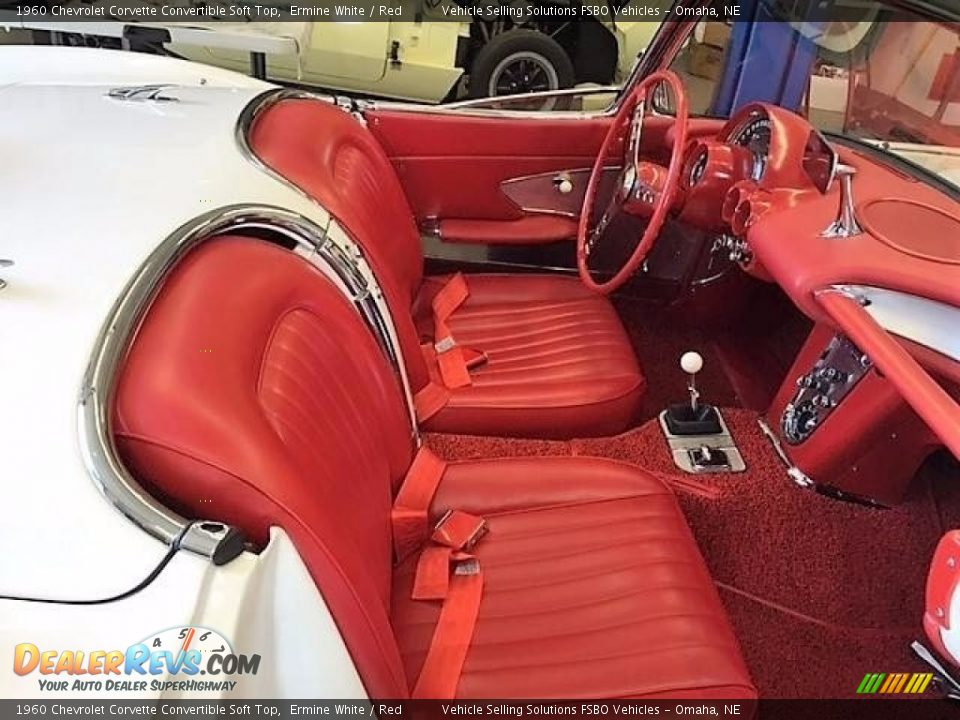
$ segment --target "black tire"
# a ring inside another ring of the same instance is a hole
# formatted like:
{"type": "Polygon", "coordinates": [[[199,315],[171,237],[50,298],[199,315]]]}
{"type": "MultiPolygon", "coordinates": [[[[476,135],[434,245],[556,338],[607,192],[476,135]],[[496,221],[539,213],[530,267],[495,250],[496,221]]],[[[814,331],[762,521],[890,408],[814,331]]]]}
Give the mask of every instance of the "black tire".
{"type": "Polygon", "coordinates": [[[468,88],[469,95],[474,98],[521,93],[539,90],[552,90],[572,87],[576,81],[572,61],[560,44],[550,37],[535,30],[515,29],[497,35],[478,52],[472,64],[468,88]]]}

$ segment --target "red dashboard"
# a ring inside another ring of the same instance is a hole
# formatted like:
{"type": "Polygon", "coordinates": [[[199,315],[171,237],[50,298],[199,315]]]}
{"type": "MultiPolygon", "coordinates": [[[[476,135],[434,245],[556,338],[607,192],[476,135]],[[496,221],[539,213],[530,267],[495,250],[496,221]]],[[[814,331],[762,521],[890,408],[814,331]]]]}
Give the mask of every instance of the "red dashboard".
{"type": "Polygon", "coordinates": [[[862,232],[847,238],[824,237],[823,233],[838,217],[841,198],[840,182],[834,182],[826,193],[819,192],[809,172],[810,164],[823,165],[810,156],[809,139],[815,130],[805,119],[775,106],[753,103],[728,121],[716,138],[694,140],[687,151],[684,202],[680,217],[697,225],[717,223],[716,216],[705,220],[700,207],[719,208],[720,228],[744,238],[752,257],[744,269],[777,282],[806,313],[818,320],[825,317],[814,297],[816,291],[832,284],[866,284],[899,290],[960,307],[960,202],[892,166],[886,166],[863,152],[843,146],[834,147],[841,163],[856,170],[851,183],[858,218],[862,218],[862,232]],[[749,123],[767,121],[769,136],[761,171],[755,173],[751,147],[736,143],[738,133],[752,132],[749,123]],[[691,175],[700,159],[705,159],[696,182],[691,183],[691,175]]]}
{"type": "MultiPolygon", "coordinates": [[[[829,145],[805,119],[775,106],[752,103],[729,120],[715,138],[694,140],[687,149],[683,203],[679,218],[706,229],[726,233],[746,272],[766,281],[776,282],[802,311],[818,323],[843,333],[870,357],[877,371],[955,454],[960,458],[960,408],[954,398],[960,371],[960,205],[955,198],[865,150],[835,143],[829,145]],[[844,189],[835,176],[838,167],[851,174],[848,187],[855,228],[849,235],[827,232],[840,215],[844,189]],[[828,177],[834,180],[828,188],[817,188],[828,177]],[[942,378],[944,386],[932,379],[927,370],[942,378]]],[[[782,410],[795,392],[785,388],[771,410],[782,410]]],[[[812,359],[826,350],[822,339],[812,359]]],[[[799,445],[794,455],[803,456],[804,448],[799,445]]]]}

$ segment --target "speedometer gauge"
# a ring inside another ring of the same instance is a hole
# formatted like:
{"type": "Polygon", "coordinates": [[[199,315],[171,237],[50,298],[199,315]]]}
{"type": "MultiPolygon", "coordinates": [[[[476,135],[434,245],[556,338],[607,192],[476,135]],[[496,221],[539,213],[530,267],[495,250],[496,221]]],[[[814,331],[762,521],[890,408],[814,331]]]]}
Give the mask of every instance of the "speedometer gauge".
{"type": "Polygon", "coordinates": [[[733,144],[747,148],[753,156],[753,164],[750,178],[758,182],[762,179],[766,166],[769,153],[771,138],[771,124],[768,117],[755,115],[739,127],[732,135],[730,141],[733,144]]]}

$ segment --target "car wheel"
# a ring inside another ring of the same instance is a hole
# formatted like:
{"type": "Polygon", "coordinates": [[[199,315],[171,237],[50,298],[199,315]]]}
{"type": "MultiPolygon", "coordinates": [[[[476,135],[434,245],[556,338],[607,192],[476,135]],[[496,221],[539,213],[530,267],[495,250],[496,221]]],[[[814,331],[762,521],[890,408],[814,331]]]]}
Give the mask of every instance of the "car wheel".
{"type": "Polygon", "coordinates": [[[563,47],[549,36],[534,30],[511,30],[496,36],[479,51],[473,63],[469,83],[469,95],[474,98],[554,90],[573,86],[575,79],[572,62],[563,47]]]}

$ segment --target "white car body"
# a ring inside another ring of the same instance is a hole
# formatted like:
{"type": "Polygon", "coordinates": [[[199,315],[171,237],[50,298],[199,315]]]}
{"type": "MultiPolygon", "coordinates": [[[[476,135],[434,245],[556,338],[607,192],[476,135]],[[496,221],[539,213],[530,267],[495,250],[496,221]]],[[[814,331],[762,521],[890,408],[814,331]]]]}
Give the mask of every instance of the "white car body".
{"type": "MultiPolygon", "coordinates": [[[[82,378],[101,327],[134,272],[157,246],[181,225],[215,208],[240,202],[284,207],[322,226],[330,219],[322,208],[249,161],[235,140],[236,122],[243,108],[269,85],[233,73],[165,58],[86,49],[1,47],[0,56],[0,142],[3,224],[0,257],[15,263],[0,270],[7,287],[0,291],[0,373],[4,377],[0,423],[7,517],[0,527],[0,639],[5,669],[0,675],[0,698],[124,696],[104,690],[71,694],[72,675],[18,675],[10,671],[12,648],[27,641],[43,649],[121,649],[163,629],[189,626],[214,628],[243,652],[261,654],[260,672],[241,678],[232,694],[200,693],[199,697],[365,697],[364,689],[321,595],[283,531],[274,529],[269,547],[259,555],[244,552],[222,567],[185,549],[175,551],[125,518],[99,491],[85,467],[78,426],[82,378]],[[118,85],[169,84],[176,101],[140,102],[107,96],[118,85]],[[67,689],[52,694],[39,688],[41,679],[68,680],[67,689]]],[[[139,692],[136,698],[191,696],[180,692],[139,692]]]]}

